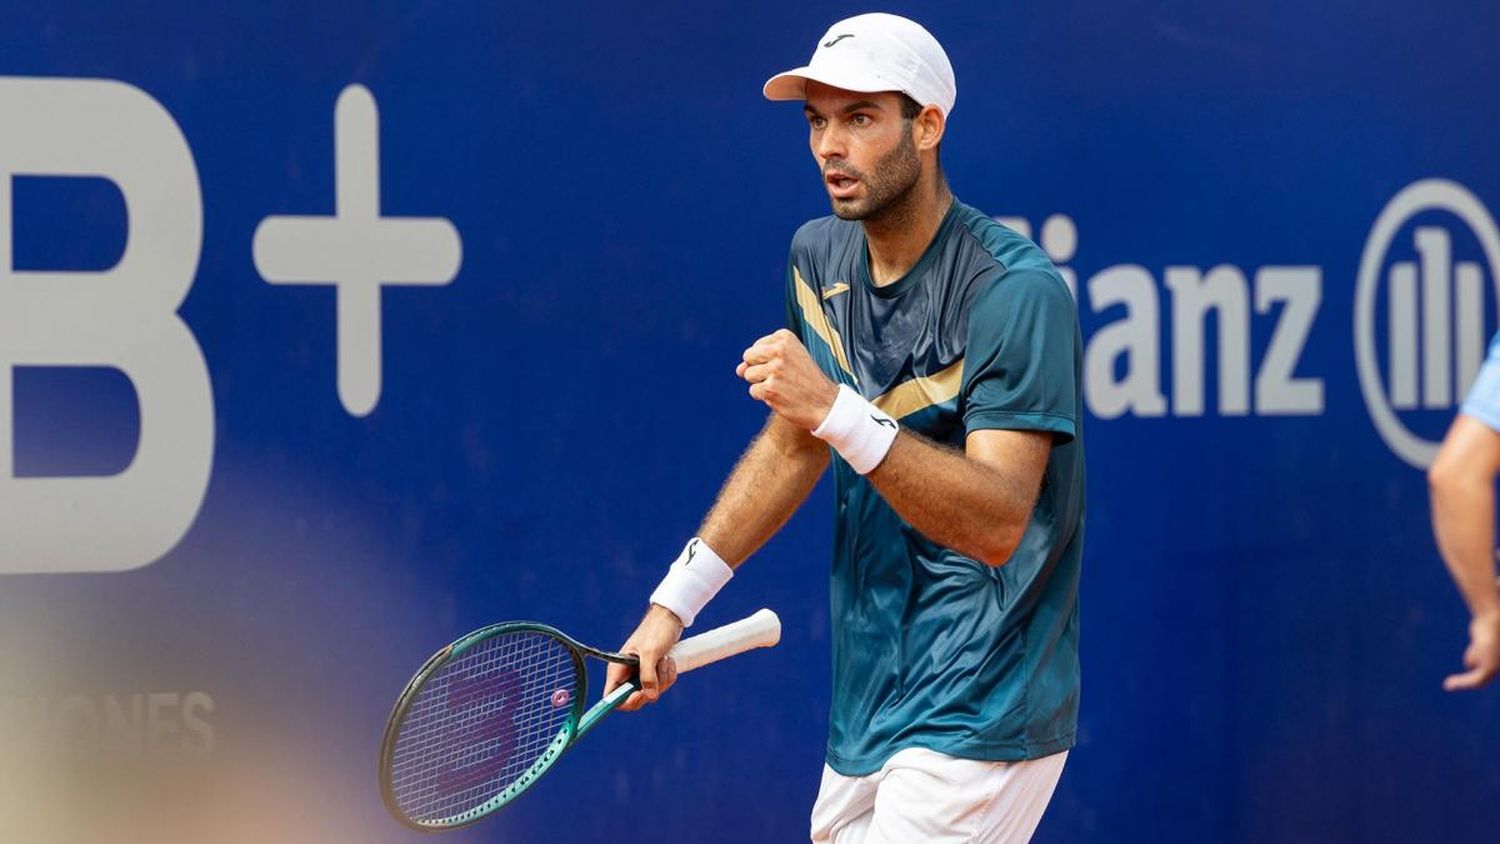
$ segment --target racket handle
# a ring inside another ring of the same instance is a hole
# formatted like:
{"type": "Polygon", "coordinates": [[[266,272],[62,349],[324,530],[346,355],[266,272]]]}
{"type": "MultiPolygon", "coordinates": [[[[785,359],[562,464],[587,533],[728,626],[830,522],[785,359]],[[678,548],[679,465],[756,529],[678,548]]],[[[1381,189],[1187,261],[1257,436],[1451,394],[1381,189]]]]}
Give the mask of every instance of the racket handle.
{"type": "Polygon", "coordinates": [[[780,641],[781,626],[778,616],[770,609],[762,609],[748,617],[681,641],[669,652],[680,674],[752,649],[773,646],[780,641]]]}

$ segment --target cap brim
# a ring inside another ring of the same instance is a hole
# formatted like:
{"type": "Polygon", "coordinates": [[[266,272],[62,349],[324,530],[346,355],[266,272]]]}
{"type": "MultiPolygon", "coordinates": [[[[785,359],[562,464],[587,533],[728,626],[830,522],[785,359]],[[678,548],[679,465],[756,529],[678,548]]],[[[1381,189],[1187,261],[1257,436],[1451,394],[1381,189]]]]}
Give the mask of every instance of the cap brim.
{"type": "Polygon", "coordinates": [[[865,75],[842,74],[828,69],[815,70],[810,67],[800,67],[773,76],[763,85],[763,95],[770,101],[800,101],[806,98],[805,90],[807,81],[813,81],[843,90],[867,93],[901,90],[885,81],[865,75]]]}

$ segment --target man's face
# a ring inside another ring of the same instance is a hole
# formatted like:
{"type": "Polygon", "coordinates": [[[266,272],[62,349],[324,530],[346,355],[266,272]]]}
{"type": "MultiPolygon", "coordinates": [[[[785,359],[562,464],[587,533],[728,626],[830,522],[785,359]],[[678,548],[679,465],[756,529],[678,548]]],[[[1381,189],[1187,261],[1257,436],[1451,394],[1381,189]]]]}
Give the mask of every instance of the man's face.
{"type": "Polygon", "coordinates": [[[909,192],[919,179],[921,164],[913,138],[911,122],[901,118],[901,95],[893,92],[869,93],[850,92],[811,81],[807,82],[805,112],[810,128],[810,147],[821,170],[834,213],[844,220],[862,220],[875,216],[909,192]]]}

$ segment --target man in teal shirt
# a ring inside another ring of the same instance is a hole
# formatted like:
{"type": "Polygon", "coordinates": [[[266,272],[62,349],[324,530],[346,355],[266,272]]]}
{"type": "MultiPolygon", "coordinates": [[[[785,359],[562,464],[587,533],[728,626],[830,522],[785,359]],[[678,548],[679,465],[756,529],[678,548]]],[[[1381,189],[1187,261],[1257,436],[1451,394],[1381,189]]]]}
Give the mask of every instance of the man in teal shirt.
{"type": "MultiPolygon", "coordinates": [[[[772,78],[764,88],[768,99],[803,101],[813,151],[835,214],[803,225],[793,239],[786,281],[789,326],[753,343],[736,370],[772,415],[724,486],[714,507],[651,598],[649,613],[622,649],[640,654],[642,689],[625,708],[653,701],[675,678],[666,652],[731,573],[790,517],[831,461],[836,477],[836,519],[831,587],[834,681],[826,771],[812,820],[814,842],[1025,841],[1041,817],[1075,737],[1079,688],[1077,602],[1084,514],[1080,338],[1073,299],[1049,259],[1034,244],[952,197],[937,156],[957,91],[943,48],[920,25],[892,15],[871,14],[840,21],[824,35],[809,65],[772,78]]],[[[625,669],[612,669],[609,688],[626,679],[625,669]]]]}

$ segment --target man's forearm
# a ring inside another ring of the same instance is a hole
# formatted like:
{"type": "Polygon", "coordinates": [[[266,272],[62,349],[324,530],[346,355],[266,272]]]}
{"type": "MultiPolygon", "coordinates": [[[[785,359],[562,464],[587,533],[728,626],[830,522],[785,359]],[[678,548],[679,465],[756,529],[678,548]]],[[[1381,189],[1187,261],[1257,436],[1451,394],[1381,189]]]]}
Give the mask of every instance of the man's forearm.
{"type": "MultiPolygon", "coordinates": [[[[774,414],[734,467],[699,531],[699,537],[730,566],[737,567],[778,530],[806,498],[829,462],[828,449],[823,443],[774,414]]],[[[684,617],[667,602],[653,601],[638,628],[619,650],[640,655],[639,672],[640,691],[629,696],[620,708],[628,712],[656,699],[676,678],[671,659],[664,659],[685,628],[684,617]]],[[[621,664],[609,665],[606,694],[632,678],[635,670],[621,664]]]]}
{"type": "Polygon", "coordinates": [[[1050,435],[1006,431],[1002,445],[1009,453],[988,456],[1011,463],[1028,464],[1036,471],[1004,472],[960,450],[945,447],[903,428],[883,461],[866,476],[899,514],[931,540],[993,566],[1005,564],[1025,531],[1040,486],[1016,482],[1018,477],[1040,477],[1050,449],[1050,435]]]}
{"type": "Polygon", "coordinates": [[[1493,479],[1471,471],[1459,471],[1434,478],[1431,488],[1433,525],[1442,557],[1474,617],[1500,614],[1500,592],[1497,588],[1494,559],[1495,538],[1493,519],[1495,503],[1493,479]]]}
{"type": "Polygon", "coordinates": [[[766,425],[735,466],[699,531],[699,536],[729,565],[737,567],[781,528],[806,498],[829,462],[827,445],[773,413],[766,425]]]}
{"type": "MultiPolygon", "coordinates": [[[[766,433],[781,425],[797,433],[796,448],[807,449],[808,431],[818,430],[856,471],[863,472],[898,513],[932,540],[994,566],[1007,562],[1027,526],[1047,465],[1054,434],[1047,431],[977,430],[968,434],[963,452],[946,449],[905,429],[898,429],[894,440],[870,427],[895,428],[895,422],[849,388],[839,388],[820,371],[797,336],[784,328],[759,339],[744,354],[736,372],[750,384],[749,394],[775,411],[766,433]]],[[[804,489],[780,519],[784,519],[806,493],[804,489]]],[[[756,547],[775,529],[755,540],[756,547]]],[[[827,458],[820,456],[819,473],[827,458]]],[[[810,490],[815,475],[805,482],[810,490]]]]}

